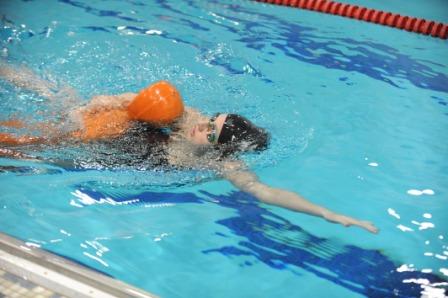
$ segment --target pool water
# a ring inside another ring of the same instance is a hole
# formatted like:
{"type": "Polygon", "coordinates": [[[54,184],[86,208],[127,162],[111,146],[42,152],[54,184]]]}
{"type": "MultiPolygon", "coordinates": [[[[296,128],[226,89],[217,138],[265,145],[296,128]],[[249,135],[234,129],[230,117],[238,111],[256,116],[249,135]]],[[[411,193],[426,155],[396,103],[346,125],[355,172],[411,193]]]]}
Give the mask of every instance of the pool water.
{"type": "MultiPolygon", "coordinates": [[[[339,212],[374,222],[382,231],[376,236],[355,228],[347,229],[316,218],[260,203],[253,197],[203,171],[168,172],[128,167],[94,168],[74,171],[49,164],[0,158],[0,230],[41,248],[51,251],[164,297],[329,297],[414,297],[418,296],[443,297],[448,281],[448,140],[448,47],[446,41],[352,20],[248,1],[96,1],[2,1],[1,62],[13,65],[25,65],[46,79],[60,86],[70,84],[84,98],[75,104],[62,97],[59,102],[49,102],[35,94],[0,81],[1,110],[0,120],[17,117],[39,120],[64,111],[96,94],[115,94],[138,90],[153,81],[164,79],[173,82],[183,94],[186,103],[211,115],[216,111],[239,112],[271,132],[272,142],[268,150],[258,155],[247,155],[242,157],[266,184],[297,192],[317,203],[339,212]]],[[[439,21],[447,21],[446,4],[436,0],[431,8],[439,21]]],[[[61,154],[75,158],[91,151],[81,152],[49,151],[42,154],[61,154]]]]}

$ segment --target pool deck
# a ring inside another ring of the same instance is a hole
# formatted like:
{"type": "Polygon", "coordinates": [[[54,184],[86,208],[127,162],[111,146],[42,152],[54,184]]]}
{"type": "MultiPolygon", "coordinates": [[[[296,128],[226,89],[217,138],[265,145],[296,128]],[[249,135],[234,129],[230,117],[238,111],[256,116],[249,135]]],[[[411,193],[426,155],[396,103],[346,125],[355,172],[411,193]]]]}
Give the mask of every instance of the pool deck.
{"type": "Polygon", "coordinates": [[[154,298],[158,296],[146,292],[142,290],[73,262],[36,247],[30,246],[23,242],[10,236],[0,233],[0,298],[5,297],[49,297],[53,298],[62,297],[125,297],[154,298]]]}

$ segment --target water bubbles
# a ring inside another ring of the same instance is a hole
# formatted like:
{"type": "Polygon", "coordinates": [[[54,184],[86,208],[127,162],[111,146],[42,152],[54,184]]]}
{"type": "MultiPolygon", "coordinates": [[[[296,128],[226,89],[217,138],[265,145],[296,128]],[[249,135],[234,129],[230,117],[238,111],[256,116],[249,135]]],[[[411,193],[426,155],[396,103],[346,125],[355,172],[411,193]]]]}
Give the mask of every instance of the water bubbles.
{"type": "Polygon", "coordinates": [[[414,230],[408,227],[401,224],[397,225],[397,228],[404,232],[413,232],[414,230]]]}
{"type": "Polygon", "coordinates": [[[406,192],[410,195],[416,196],[427,195],[433,195],[436,193],[433,190],[429,189],[419,190],[415,189],[411,189],[406,192]]]}
{"type": "Polygon", "coordinates": [[[71,235],[72,234],[62,229],[60,229],[60,233],[70,237],[71,235]]]}
{"type": "Polygon", "coordinates": [[[448,268],[440,268],[439,271],[446,276],[448,276],[448,268]]]}
{"type": "Polygon", "coordinates": [[[32,242],[25,242],[25,246],[26,245],[30,247],[40,248],[41,246],[42,245],[32,242]]]}
{"type": "Polygon", "coordinates": [[[429,222],[421,222],[421,223],[414,220],[413,219],[412,223],[418,226],[419,226],[419,230],[424,230],[432,228],[435,228],[435,225],[433,223],[429,222]]]}
{"type": "Polygon", "coordinates": [[[70,193],[74,196],[78,198],[77,199],[79,203],[77,203],[72,200],[70,204],[75,206],[78,207],[86,206],[96,204],[108,204],[114,206],[121,205],[125,205],[137,203],[140,201],[138,199],[134,199],[122,201],[116,201],[113,199],[108,197],[102,198],[93,198],[86,193],[85,193],[80,190],[75,190],[77,191],[70,193]]]}
{"type": "Polygon", "coordinates": [[[163,32],[159,30],[153,29],[145,31],[145,34],[150,35],[161,35],[163,32]]]}
{"type": "Polygon", "coordinates": [[[83,252],[83,256],[84,255],[100,263],[104,266],[107,267],[109,267],[108,263],[101,259],[101,258],[94,256],[89,253],[85,252],[83,252]]]}
{"type": "MultiPolygon", "coordinates": [[[[379,165],[379,163],[375,162],[369,162],[368,165],[368,166],[373,167],[378,167],[379,165]]],[[[365,161],[369,161],[369,159],[370,158],[366,157],[364,159],[365,161]]]]}
{"type": "Polygon", "coordinates": [[[400,215],[393,209],[392,208],[388,208],[388,210],[387,210],[389,214],[390,215],[398,219],[400,219],[400,215]]]}
{"type": "Polygon", "coordinates": [[[161,233],[161,234],[154,237],[153,236],[153,240],[154,242],[158,242],[160,241],[164,238],[168,236],[170,236],[170,234],[168,233],[161,233]]]}

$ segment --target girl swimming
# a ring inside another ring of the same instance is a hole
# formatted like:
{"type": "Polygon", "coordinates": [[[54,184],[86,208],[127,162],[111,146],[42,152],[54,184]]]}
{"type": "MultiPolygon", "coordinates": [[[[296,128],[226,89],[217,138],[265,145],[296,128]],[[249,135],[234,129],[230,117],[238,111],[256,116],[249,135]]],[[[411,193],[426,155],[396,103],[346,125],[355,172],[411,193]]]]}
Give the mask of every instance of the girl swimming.
{"type": "MultiPolygon", "coordinates": [[[[0,155],[12,158],[31,158],[19,151],[22,146],[33,144],[78,142],[82,144],[101,142],[135,153],[131,160],[127,159],[126,163],[147,159],[154,159],[154,165],[179,168],[193,168],[213,170],[218,176],[226,179],[239,189],[252,195],[262,202],[319,217],[344,226],[356,226],[376,234],[378,230],[372,223],[339,214],[309,201],[296,193],[266,185],[238,158],[238,153],[264,150],[268,147],[269,135],[264,129],[257,126],[243,116],[235,114],[218,113],[211,117],[205,116],[193,108],[185,107],[177,117],[163,127],[130,117],[126,111],[139,94],[126,93],[118,95],[102,95],[93,97],[87,105],[79,107],[69,112],[60,123],[44,123],[39,127],[42,132],[41,136],[15,136],[0,132],[0,155]],[[92,125],[90,134],[88,125],[92,125]]],[[[36,92],[42,96],[56,101],[61,92],[54,92],[49,84],[30,72],[7,66],[0,66],[0,76],[5,80],[16,85],[36,92]]],[[[10,119],[1,123],[3,127],[23,127],[27,125],[24,121],[10,119]]],[[[67,96],[75,96],[76,92],[68,87],[62,91],[67,96]]]]}

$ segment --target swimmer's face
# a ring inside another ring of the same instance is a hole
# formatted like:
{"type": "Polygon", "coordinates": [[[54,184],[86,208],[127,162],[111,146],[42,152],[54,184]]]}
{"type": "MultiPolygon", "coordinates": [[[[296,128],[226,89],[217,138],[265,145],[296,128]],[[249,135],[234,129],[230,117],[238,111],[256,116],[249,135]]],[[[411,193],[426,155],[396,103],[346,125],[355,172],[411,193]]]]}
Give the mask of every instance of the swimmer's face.
{"type": "Polygon", "coordinates": [[[212,117],[207,121],[200,122],[193,126],[190,130],[187,135],[187,139],[194,144],[199,145],[212,145],[217,144],[218,139],[222,128],[224,124],[227,114],[220,114],[216,117],[212,117]]]}

